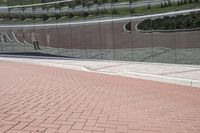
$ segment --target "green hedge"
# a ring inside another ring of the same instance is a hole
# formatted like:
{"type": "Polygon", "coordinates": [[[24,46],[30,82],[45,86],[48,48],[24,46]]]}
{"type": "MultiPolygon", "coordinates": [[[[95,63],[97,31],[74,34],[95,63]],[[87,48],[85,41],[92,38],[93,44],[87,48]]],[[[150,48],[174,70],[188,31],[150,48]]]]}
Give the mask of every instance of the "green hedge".
{"type": "Polygon", "coordinates": [[[166,16],[163,18],[151,19],[147,19],[138,24],[137,28],[140,30],[165,30],[182,29],[189,29],[200,28],[200,12],[196,12],[186,15],[180,15],[174,16],[168,17],[170,16],[166,16]]]}

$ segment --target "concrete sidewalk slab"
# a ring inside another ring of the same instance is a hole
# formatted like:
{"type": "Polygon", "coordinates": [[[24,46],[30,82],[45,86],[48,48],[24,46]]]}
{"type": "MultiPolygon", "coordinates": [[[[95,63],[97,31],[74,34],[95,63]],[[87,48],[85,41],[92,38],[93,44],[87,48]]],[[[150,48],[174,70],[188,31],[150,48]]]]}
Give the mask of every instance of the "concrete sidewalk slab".
{"type": "Polygon", "coordinates": [[[163,82],[183,85],[196,87],[200,87],[200,66],[196,65],[189,65],[173,64],[155,63],[133,62],[124,61],[102,60],[98,60],[70,59],[55,57],[57,58],[47,58],[43,57],[42,59],[31,57],[20,56],[16,57],[4,56],[0,58],[0,60],[5,61],[23,62],[26,63],[36,64],[49,66],[65,68],[70,69],[79,70],[91,72],[108,74],[122,76],[137,78],[158,81],[163,82]]]}

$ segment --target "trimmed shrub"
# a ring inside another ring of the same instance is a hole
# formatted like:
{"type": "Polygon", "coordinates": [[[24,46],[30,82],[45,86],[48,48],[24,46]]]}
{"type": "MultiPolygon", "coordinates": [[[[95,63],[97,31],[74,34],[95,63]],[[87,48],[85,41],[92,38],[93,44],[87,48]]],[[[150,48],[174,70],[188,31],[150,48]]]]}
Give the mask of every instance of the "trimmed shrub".
{"type": "Polygon", "coordinates": [[[175,17],[173,15],[172,17],[166,16],[163,18],[159,18],[151,20],[152,19],[147,19],[138,24],[138,29],[143,30],[166,30],[181,29],[185,29],[200,28],[200,13],[192,13],[188,15],[179,15],[175,17]]]}
{"type": "Polygon", "coordinates": [[[130,21],[129,23],[126,24],[125,27],[126,30],[131,31],[132,30],[132,26],[130,21]]]}

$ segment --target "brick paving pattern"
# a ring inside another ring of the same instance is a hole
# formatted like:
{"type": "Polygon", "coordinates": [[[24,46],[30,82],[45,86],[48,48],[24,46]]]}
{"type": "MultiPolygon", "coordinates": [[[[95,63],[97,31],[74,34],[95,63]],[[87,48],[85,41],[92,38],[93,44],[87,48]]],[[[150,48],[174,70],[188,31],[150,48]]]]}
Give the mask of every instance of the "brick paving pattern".
{"type": "Polygon", "coordinates": [[[122,77],[71,70],[42,66],[32,65],[20,63],[0,62],[0,133],[87,133],[200,133],[200,89],[156,82],[122,77]]]}

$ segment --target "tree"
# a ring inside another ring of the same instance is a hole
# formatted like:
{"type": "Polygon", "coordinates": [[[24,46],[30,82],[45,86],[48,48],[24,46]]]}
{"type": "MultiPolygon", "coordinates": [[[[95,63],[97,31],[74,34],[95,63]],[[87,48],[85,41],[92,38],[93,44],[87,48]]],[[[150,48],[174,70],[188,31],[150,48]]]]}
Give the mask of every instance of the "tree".
{"type": "Polygon", "coordinates": [[[97,3],[99,6],[102,4],[101,0],[98,0],[97,3]]]}
{"type": "Polygon", "coordinates": [[[135,13],[135,9],[133,8],[131,8],[131,12],[130,10],[131,14],[135,13]]]}
{"type": "Polygon", "coordinates": [[[196,27],[200,27],[200,17],[198,18],[194,21],[196,27]]]}
{"type": "Polygon", "coordinates": [[[181,0],[181,5],[183,5],[185,3],[181,0]]]}
{"type": "Polygon", "coordinates": [[[151,5],[149,3],[148,5],[148,9],[151,9],[151,5]]]}
{"type": "Polygon", "coordinates": [[[81,3],[81,0],[75,0],[75,4],[78,5],[82,4],[81,3]]]}
{"type": "Polygon", "coordinates": [[[168,6],[166,2],[164,2],[164,7],[167,7],[168,6]]]}
{"type": "Polygon", "coordinates": [[[168,0],[168,6],[172,6],[171,0],[168,0]]]}
{"type": "Polygon", "coordinates": [[[186,28],[190,28],[192,25],[192,21],[188,20],[186,22],[186,28]]]}
{"type": "Polygon", "coordinates": [[[179,7],[181,4],[179,0],[178,1],[177,5],[178,4],[179,7]]]}
{"type": "Polygon", "coordinates": [[[113,8],[115,9],[112,9],[112,14],[118,14],[118,13],[117,9],[113,8]]]}
{"type": "Polygon", "coordinates": [[[132,31],[132,28],[131,21],[125,25],[125,29],[129,31],[132,31]]]}
{"type": "Polygon", "coordinates": [[[75,4],[72,2],[74,1],[70,2],[69,1],[68,6],[69,8],[73,8],[74,10],[75,4]]]}
{"type": "Polygon", "coordinates": [[[161,3],[161,8],[164,8],[164,6],[162,2],[161,3]]]}
{"type": "Polygon", "coordinates": [[[49,16],[47,14],[43,14],[43,21],[45,21],[49,19],[49,16]]]}
{"type": "Polygon", "coordinates": [[[22,13],[20,16],[21,21],[24,21],[26,19],[22,13]]]}
{"type": "Polygon", "coordinates": [[[99,15],[100,13],[98,9],[97,9],[95,13],[95,15],[99,15]]]}
{"type": "Polygon", "coordinates": [[[69,18],[75,17],[74,16],[74,14],[72,13],[70,13],[68,14],[69,18]]]}
{"type": "Polygon", "coordinates": [[[87,12],[83,12],[83,17],[85,17],[89,16],[89,13],[87,12]]]}
{"type": "Polygon", "coordinates": [[[56,13],[55,16],[56,20],[60,19],[61,18],[61,14],[60,13],[56,13]]]}
{"type": "Polygon", "coordinates": [[[107,0],[102,0],[102,3],[107,3],[109,1],[107,0]]]}
{"type": "Polygon", "coordinates": [[[98,2],[98,0],[93,0],[93,3],[97,4],[98,2]]]}

